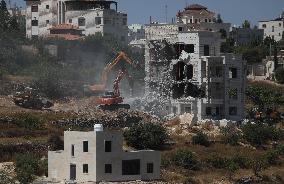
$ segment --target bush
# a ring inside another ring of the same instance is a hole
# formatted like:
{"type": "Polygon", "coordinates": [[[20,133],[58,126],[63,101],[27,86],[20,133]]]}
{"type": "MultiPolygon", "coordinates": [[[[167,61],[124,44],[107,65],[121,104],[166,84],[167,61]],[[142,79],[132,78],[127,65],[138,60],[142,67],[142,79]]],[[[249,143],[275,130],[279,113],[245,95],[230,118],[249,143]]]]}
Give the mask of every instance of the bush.
{"type": "Polygon", "coordinates": [[[276,69],[275,73],[275,77],[278,82],[282,84],[284,84],[284,68],[280,68],[276,69]]]}
{"type": "Polygon", "coordinates": [[[249,169],[250,167],[249,163],[250,161],[248,157],[241,155],[237,155],[239,154],[235,155],[230,159],[235,163],[242,169],[249,169]]]}
{"type": "Polygon", "coordinates": [[[268,164],[266,160],[262,158],[258,157],[253,159],[250,162],[250,167],[253,171],[255,176],[259,176],[260,172],[266,169],[267,167],[268,169],[268,164]]]}
{"type": "Polygon", "coordinates": [[[206,161],[206,163],[215,168],[220,169],[225,169],[227,167],[228,163],[228,159],[226,158],[221,157],[217,155],[213,155],[209,157],[206,161]]]}
{"type": "Polygon", "coordinates": [[[259,146],[264,144],[268,142],[266,141],[273,140],[279,140],[281,136],[279,131],[275,128],[274,127],[262,124],[248,124],[242,127],[243,132],[243,136],[245,139],[247,141],[254,145],[259,146]]]}
{"type": "Polygon", "coordinates": [[[161,149],[168,137],[167,132],[165,128],[161,125],[160,124],[146,123],[140,122],[139,124],[135,125],[133,125],[130,129],[125,131],[124,134],[125,139],[128,145],[133,147],[137,149],[161,149]]]}
{"type": "Polygon", "coordinates": [[[190,150],[186,149],[178,149],[171,157],[171,162],[175,165],[180,167],[184,167],[182,168],[192,170],[197,170],[199,167],[199,163],[195,156],[194,155],[190,150]]]}
{"type": "Polygon", "coordinates": [[[33,182],[36,177],[37,172],[38,174],[39,168],[39,160],[37,156],[29,153],[25,154],[17,155],[15,165],[15,169],[17,176],[18,181],[22,184],[28,184],[32,182],[33,182]]]}
{"type": "Polygon", "coordinates": [[[279,159],[279,153],[275,150],[271,150],[267,152],[264,156],[264,158],[268,164],[273,165],[277,165],[279,162],[278,163],[279,159]]]}
{"type": "Polygon", "coordinates": [[[10,175],[9,177],[9,174],[2,170],[0,170],[0,184],[15,184],[16,183],[14,179],[14,177],[13,179],[10,175]]]}
{"type": "Polygon", "coordinates": [[[210,144],[209,140],[207,135],[201,132],[198,132],[200,133],[196,133],[198,134],[192,137],[192,143],[196,145],[202,145],[208,147],[210,144]]]}
{"type": "Polygon", "coordinates": [[[27,128],[25,129],[32,130],[41,129],[43,127],[43,123],[42,123],[40,118],[32,114],[28,113],[24,113],[16,115],[17,126],[18,125],[20,127],[27,128]]]}
{"type": "Polygon", "coordinates": [[[222,135],[223,133],[223,138],[222,138],[225,144],[230,144],[228,145],[234,146],[238,145],[239,141],[241,137],[240,133],[233,127],[225,127],[221,129],[222,135]]]}

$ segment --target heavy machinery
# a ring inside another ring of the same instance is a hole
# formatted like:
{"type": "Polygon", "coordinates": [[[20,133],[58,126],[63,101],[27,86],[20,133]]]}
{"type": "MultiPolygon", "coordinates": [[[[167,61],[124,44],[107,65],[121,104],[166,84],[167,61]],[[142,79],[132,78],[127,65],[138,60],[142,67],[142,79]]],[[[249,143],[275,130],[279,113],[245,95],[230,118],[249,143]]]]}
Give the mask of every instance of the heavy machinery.
{"type": "Polygon", "coordinates": [[[121,61],[124,61],[129,64],[135,68],[137,67],[137,66],[122,50],[115,59],[105,67],[101,75],[101,82],[102,83],[89,86],[86,86],[87,89],[84,91],[89,91],[94,94],[99,94],[105,92],[106,88],[107,80],[108,80],[108,76],[110,72],[113,68],[115,66],[121,61]]]}
{"type": "Polygon", "coordinates": [[[131,92],[132,94],[133,86],[133,82],[132,78],[128,73],[126,70],[120,70],[117,77],[116,78],[113,83],[113,91],[109,92],[105,92],[105,95],[97,99],[97,103],[99,104],[99,108],[103,110],[111,110],[109,111],[120,109],[130,109],[130,105],[128,104],[121,104],[123,101],[123,97],[120,96],[120,92],[119,87],[120,81],[126,76],[128,79],[130,87],[131,92]]]}

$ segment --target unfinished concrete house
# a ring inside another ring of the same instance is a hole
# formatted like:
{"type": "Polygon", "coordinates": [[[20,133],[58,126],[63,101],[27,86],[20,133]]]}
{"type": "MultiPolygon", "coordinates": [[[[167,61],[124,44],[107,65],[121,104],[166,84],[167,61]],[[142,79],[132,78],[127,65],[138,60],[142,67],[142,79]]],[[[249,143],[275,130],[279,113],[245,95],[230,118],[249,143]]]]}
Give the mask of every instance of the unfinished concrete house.
{"type": "Polygon", "coordinates": [[[239,121],[244,117],[244,108],[246,76],[246,62],[239,56],[230,54],[226,55],[220,54],[220,43],[221,45],[220,33],[209,31],[176,31],[172,26],[166,25],[155,25],[146,27],[146,35],[147,35],[145,52],[146,72],[146,96],[152,96],[160,99],[164,105],[165,114],[171,114],[180,115],[186,113],[190,113],[194,115],[194,121],[205,119],[226,119],[239,121]]]}
{"type": "Polygon", "coordinates": [[[117,2],[113,1],[99,0],[26,0],[26,35],[28,38],[37,37],[44,37],[50,34],[50,30],[55,26],[62,24],[69,24],[77,27],[82,30],[83,35],[93,35],[97,33],[104,35],[111,35],[122,41],[127,41],[128,30],[127,23],[127,14],[123,13],[117,11],[117,2]]]}
{"type": "Polygon", "coordinates": [[[148,150],[142,151],[123,151],[123,136],[121,132],[104,131],[102,125],[95,125],[94,131],[88,132],[84,132],[68,131],[64,132],[64,151],[48,151],[48,172],[49,180],[53,182],[66,182],[71,181],[79,183],[94,183],[103,181],[107,182],[112,181],[120,182],[124,181],[141,180],[156,180],[160,179],[160,152],[148,150]]]}

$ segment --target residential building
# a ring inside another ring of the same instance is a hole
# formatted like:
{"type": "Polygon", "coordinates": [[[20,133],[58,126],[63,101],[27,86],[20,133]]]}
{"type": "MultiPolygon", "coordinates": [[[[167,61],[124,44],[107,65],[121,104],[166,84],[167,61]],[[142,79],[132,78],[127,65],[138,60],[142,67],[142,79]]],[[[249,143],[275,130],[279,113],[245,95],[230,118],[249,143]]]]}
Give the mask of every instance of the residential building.
{"type": "Polygon", "coordinates": [[[242,45],[246,45],[254,43],[259,43],[263,41],[264,34],[264,30],[263,29],[259,29],[255,28],[254,29],[248,28],[239,28],[233,27],[231,33],[230,32],[230,37],[234,39],[236,45],[238,46],[242,45]]]}
{"type": "Polygon", "coordinates": [[[124,42],[128,41],[127,40],[128,29],[127,24],[127,14],[123,13],[117,11],[117,2],[113,1],[101,0],[96,1],[92,0],[26,0],[26,33],[28,38],[35,37],[44,37],[50,34],[50,28],[62,24],[69,24],[78,27],[83,30],[83,35],[94,35],[98,33],[105,35],[111,35],[124,42]]]}
{"type": "Polygon", "coordinates": [[[204,119],[217,119],[215,120],[225,119],[238,121],[244,118],[245,93],[246,83],[246,63],[241,56],[231,54],[221,55],[220,50],[221,41],[219,33],[208,31],[179,31],[176,33],[178,26],[163,26],[163,33],[161,33],[161,26],[153,25],[146,26],[145,68],[146,72],[146,96],[152,97],[161,101],[164,105],[164,114],[170,114],[181,115],[185,113],[190,113],[194,115],[194,121],[198,121],[204,119]],[[157,26],[158,30],[154,31],[157,26]]]}
{"type": "Polygon", "coordinates": [[[138,24],[132,24],[128,26],[128,31],[129,29],[128,36],[130,41],[134,40],[138,40],[145,39],[145,29],[144,25],[138,24]]]}
{"type": "Polygon", "coordinates": [[[209,10],[208,9],[208,8],[198,4],[193,4],[188,6],[182,11],[178,11],[177,17],[178,23],[182,23],[187,25],[188,26],[187,30],[206,30],[218,32],[221,32],[224,38],[229,36],[229,35],[231,24],[229,23],[218,22],[215,13],[209,10]]]}
{"type": "Polygon", "coordinates": [[[269,37],[275,40],[275,41],[279,41],[283,38],[284,28],[284,11],[280,16],[280,17],[273,20],[267,21],[260,21],[259,24],[259,29],[263,29],[264,31],[264,38],[269,37]]]}
{"type": "Polygon", "coordinates": [[[118,182],[136,180],[156,180],[160,179],[160,152],[148,150],[142,151],[123,151],[123,136],[121,132],[104,131],[102,125],[95,125],[94,131],[86,132],[68,131],[64,132],[64,151],[48,151],[48,175],[50,180],[56,182],[65,181],[74,181],[78,183],[91,182],[99,182],[103,181],[107,182],[114,181],[118,182]]]}

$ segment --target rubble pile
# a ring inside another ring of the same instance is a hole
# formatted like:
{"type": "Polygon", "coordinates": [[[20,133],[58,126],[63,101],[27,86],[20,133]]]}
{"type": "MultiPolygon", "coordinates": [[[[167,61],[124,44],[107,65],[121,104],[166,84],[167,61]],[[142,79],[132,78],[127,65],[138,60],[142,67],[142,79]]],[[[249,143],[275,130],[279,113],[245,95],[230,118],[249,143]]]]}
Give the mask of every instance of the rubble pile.
{"type": "Polygon", "coordinates": [[[25,108],[39,110],[45,109],[49,108],[53,106],[53,103],[49,100],[43,97],[33,89],[31,88],[25,88],[25,90],[21,92],[17,92],[13,97],[14,103],[19,106],[25,108]]]}
{"type": "Polygon", "coordinates": [[[102,124],[106,128],[122,128],[129,127],[140,122],[141,121],[154,123],[158,123],[160,121],[159,120],[150,116],[150,115],[143,112],[133,111],[122,109],[119,110],[114,112],[103,111],[99,110],[93,110],[92,112],[84,113],[77,113],[78,118],[70,119],[64,119],[51,122],[51,124],[59,128],[63,127],[74,128],[93,128],[94,124],[102,124]]]}

